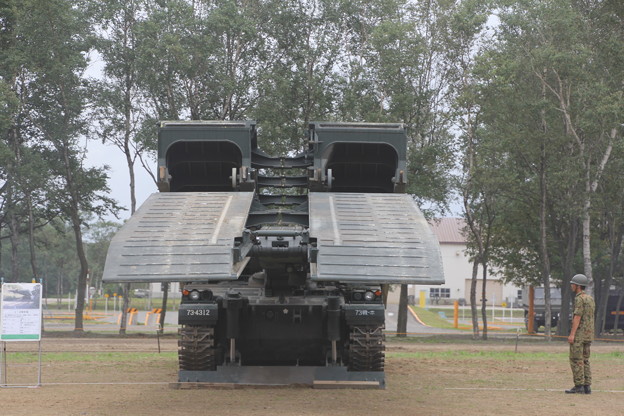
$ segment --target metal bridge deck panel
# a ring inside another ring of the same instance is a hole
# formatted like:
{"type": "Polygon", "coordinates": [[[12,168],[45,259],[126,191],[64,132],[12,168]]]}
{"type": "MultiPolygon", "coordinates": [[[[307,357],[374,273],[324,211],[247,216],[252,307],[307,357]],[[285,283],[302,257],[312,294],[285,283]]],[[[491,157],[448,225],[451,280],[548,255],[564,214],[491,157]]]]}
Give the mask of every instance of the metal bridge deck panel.
{"type": "Polygon", "coordinates": [[[360,282],[410,284],[444,284],[441,257],[438,242],[429,225],[411,197],[406,194],[325,193],[309,193],[310,213],[310,237],[316,237],[319,251],[316,266],[312,268],[311,279],[319,281],[360,282]]]}
{"type": "Polygon", "coordinates": [[[253,197],[253,192],[200,192],[196,193],[156,193],[151,195],[115,236],[112,240],[107,257],[103,277],[103,281],[118,282],[201,281],[236,279],[238,271],[232,264],[232,251],[234,238],[242,235],[253,197]]]}

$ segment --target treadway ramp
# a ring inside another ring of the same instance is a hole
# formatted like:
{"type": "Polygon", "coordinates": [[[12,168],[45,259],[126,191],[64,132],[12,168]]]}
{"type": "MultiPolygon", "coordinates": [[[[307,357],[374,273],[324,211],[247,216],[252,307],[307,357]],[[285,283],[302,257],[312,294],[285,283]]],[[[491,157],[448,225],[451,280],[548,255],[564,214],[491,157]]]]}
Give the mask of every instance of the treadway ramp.
{"type": "Polygon", "coordinates": [[[244,267],[244,262],[233,264],[232,250],[235,238],[242,235],[253,197],[253,192],[182,192],[178,193],[156,193],[151,195],[113,238],[110,245],[103,274],[103,281],[136,283],[141,282],[156,282],[230,280],[236,279],[244,267]]]}
{"type": "Polygon", "coordinates": [[[311,278],[318,281],[367,282],[397,284],[444,284],[441,256],[437,240],[426,220],[410,195],[404,194],[338,193],[309,193],[310,213],[310,236],[317,238],[318,254],[317,263],[311,266],[311,278]]]}

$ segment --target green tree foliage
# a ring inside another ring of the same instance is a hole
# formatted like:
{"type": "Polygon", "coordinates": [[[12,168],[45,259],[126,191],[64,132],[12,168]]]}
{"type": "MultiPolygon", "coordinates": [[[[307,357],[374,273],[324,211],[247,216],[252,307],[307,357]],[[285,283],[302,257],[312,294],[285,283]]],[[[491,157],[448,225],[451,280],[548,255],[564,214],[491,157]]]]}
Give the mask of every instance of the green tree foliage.
{"type": "MultiPolygon", "coordinates": [[[[483,168],[480,181],[491,182],[492,178],[505,177],[504,186],[496,191],[496,204],[500,207],[495,239],[494,262],[504,270],[507,278],[523,284],[537,280],[548,287],[551,276],[561,282],[564,293],[562,316],[568,315],[569,280],[574,273],[583,271],[590,277],[596,260],[592,250],[604,245],[592,239],[591,229],[598,224],[591,217],[596,214],[593,204],[603,198],[600,192],[606,171],[622,157],[617,143],[621,138],[622,87],[621,64],[616,56],[622,52],[621,29],[606,4],[562,0],[550,2],[525,1],[499,2],[499,24],[495,40],[483,55],[477,73],[480,85],[481,129],[480,152],[491,152],[493,164],[483,168]],[[614,35],[605,37],[605,31],[614,35]]],[[[594,275],[597,288],[605,275],[594,275]]],[[[559,331],[564,331],[567,324],[563,319],[559,331]]]]}
{"type": "Polygon", "coordinates": [[[7,48],[2,50],[10,58],[4,61],[2,77],[17,99],[17,104],[3,133],[2,138],[10,152],[11,160],[6,166],[8,187],[3,195],[3,205],[8,218],[8,234],[12,248],[12,261],[11,280],[18,280],[20,275],[17,258],[20,241],[19,236],[25,229],[29,231],[30,254],[32,270],[36,274],[34,229],[55,217],[63,218],[71,224],[81,271],[72,271],[77,275],[78,305],[76,312],[76,330],[82,330],[82,311],[88,264],[84,251],[81,228],[85,221],[84,212],[102,214],[114,207],[114,202],[102,192],[107,192],[105,172],[101,169],[84,167],[84,151],[81,145],[81,135],[86,132],[85,105],[89,91],[83,75],[90,46],[89,39],[90,27],[84,13],[84,4],[65,1],[16,0],[7,3],[8,13],[1,39],[7,48]]]}
{"type": "Polygon", "coordinates": [[[424,206],[426,201],[439,212],[446,208],[450,189],[450,173],[454,165],[453,137],[450,131],[450,102],[448,98],[450,67],[445,64],[445,57],[448,52],[445,36],[450,27],[444,15],[456,13],[454,4],[442,2],[423,2],[407,3],[394,1],[342,3],[345,18],[347,46],[344,58],[343,72],[346,78],[340,87],[342,96],[338,103],[339,117],[348,120],[379,122],[403,122],[408,126],[409,142],[408,191],[424,206]]]}
{"type": "MultiPolygon", "coordinates": [[[[80,269],[80,264],[76,255],[75,241],[71,225],[57,220],[35,230],[36,249],[38,253],[37,260],[37,268],[41,271],[36,279],[42,279],[44,286],[44,296],[52,298],[57,297],[57,303],[71,295],[71,299],[74,300],[77,287],[76,271],[80,269]]],[[[119,224],[103,221],[92,222],[87,228],[83,228],[84,241],[83,242],[89,266],[90,286],[95,287],[99,290],[104,288],[101,282],[102,273],[108,246],[113,235],[120,228],[119,224]]],[[[29,282],[34,276],[30,273],[29,254],[30,250],[27,241],[22,240],[18,250],[20,275],[26,277],[29,282]]],[[[0,270],[0,276],[10,276],[10,264],[3,264],[0,270]]],[[[0,255],[5,256],[10,251],[10,247],[3,247],[0,255]]]]}
{"type": "Polygon", "coordinates": [[[116,146],[124,155],[127,165],[130,182],[129,189],[131,205],[129,213],[134,214],[137,208],[136,195],[135,168],[137,159],[156,181],[154,175],[143,159],[146,145],[139,133],[147,113],[143,109],[145,98],[138,86],[139,70],[137,62],[137,27],[140,22],[140,16],[146,11],[141,1],[108,1],[106,2],[93,2],[91,11],[96,29],[101,35],[96,37],[96,47],[104,63],[102,80],[93,80],[95,92],[92,97],[96,122],[93,131],[103,142],[116,146]]]}
{"type": "Polygon", "coordinates": [[[310,120],[332,120],[406,123],[409,136],[408,190],[429,214],[445,212],[453,185],[463,200],[474,262],[481,264],[484,280],[493,268],[515,284],[549,284],[550,279],[564,287],[564,317],[567,313],[568,279],[582,269],[594,279],[600,310],[609,287],[622,273],[620,254],[623,231],[621,185],[624,64],[624,7],[617,1],[550,0],[477,0],[410,2],[391,0],[133,0],[127,1],[5,0],[0,2],[0,144],[0,266],[11,280],[38,273],[36,267],[54,262],[43,250],[51,245],[46,224],[56,218],[57,228],[73,232],[79,261],[74,273],[80,280],[55,286],[84,288],[88,269],[97,281],[98,269],[89,265],[82,234],[86,222],[115,206],[107,196],[105,171],[85,168],[81,139],[85,134],[115,144],[126,157],[130,179],[137,161],[146,167],[156,147],[157,120],[198,119],[257,119],[265,151],[276,153],[302,150],[306,145],[304,133],[310,120]],[[102,77],[97,82],[84,76],[88,54],[96,50],[103,62],[102,77]],[[24,257],[31,259],[28,273],[24,257]]]}
{"type": "Polygon", "coordinates": [[[121,226],[121,224],[103,220],[99,220],[90,224],[84,231],[86,252],[90,268],[89,272],[90,280],[90,286],[95,287],[99,292],[104,292],[104,285],[102,282],[102,278],[107,252],[112,238],[121,226]]]}

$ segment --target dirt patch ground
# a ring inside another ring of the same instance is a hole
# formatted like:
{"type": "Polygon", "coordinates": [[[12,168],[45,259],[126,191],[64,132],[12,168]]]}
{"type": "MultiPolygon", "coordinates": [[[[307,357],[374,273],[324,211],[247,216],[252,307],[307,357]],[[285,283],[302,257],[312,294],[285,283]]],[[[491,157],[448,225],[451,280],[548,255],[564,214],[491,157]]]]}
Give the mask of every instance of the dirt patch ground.
{"type": "MultiPolygon", "coordinates": [[[[169,386],[177,377],[176,341],[173,337],[161,340],[161,354],[155,338],[100,339],[96,338],[43,338],[42,386],[38,388],[0,388],[0,414],[4,416],[63,415],[97,416],[186,415],[204,414],[217,415],[415,415],[623,415],[624,409],[624,343],[594,344],[593,352],[594,393],[590,396],[565,395],[562,391],[571,385],[566,343],[521,343],[516,354],[513,343],[487,342],[432,343],[428,342],[388,342],[386,363],[387,385],[386,390],[316,390],[309,388],[267,388],[176,390],[169,386]]],[[[36,382],[36,374],[32,364],[11,361],[16,351],[23,348],[23,344],[8,344],[9,365],[7,372],[9,383],[36,382]]]]}

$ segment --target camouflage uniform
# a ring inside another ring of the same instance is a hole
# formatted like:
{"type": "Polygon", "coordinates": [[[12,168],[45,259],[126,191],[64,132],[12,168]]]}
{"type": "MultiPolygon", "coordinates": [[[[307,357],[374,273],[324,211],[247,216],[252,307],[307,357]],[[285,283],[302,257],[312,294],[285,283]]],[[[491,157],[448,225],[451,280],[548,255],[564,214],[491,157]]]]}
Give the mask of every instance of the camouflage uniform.
{"type": "Polygon", "coordinates": [[[595,304],[593,298],[584,292],[580,292],[575,296],[574,307],[574,315],[581,316],[579,326],[575,334],[574,342],[570,346],[570,353],[569,357],[575,386],[590,386],[592,382],[590,364],[589,360],[591,343],[594,338],[594,326],[595,304]]]}

